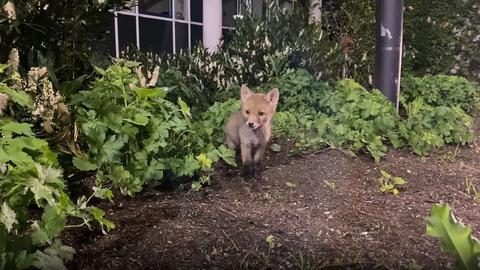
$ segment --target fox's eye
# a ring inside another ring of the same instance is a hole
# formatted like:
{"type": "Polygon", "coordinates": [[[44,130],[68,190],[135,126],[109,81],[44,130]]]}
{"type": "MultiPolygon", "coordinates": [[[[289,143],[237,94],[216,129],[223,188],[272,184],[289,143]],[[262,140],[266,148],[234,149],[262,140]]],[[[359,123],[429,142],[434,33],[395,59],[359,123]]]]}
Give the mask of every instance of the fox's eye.
{"type": "Polygon", "coordinates": [[[246,110],[246,114],[250,114],[250,110],[246,110]]]}
{"type": "Polygon", "coordinates": [[[259,117],[260,116],[263,116],[264,114],[264,112],[258,112],[259,117]]]}

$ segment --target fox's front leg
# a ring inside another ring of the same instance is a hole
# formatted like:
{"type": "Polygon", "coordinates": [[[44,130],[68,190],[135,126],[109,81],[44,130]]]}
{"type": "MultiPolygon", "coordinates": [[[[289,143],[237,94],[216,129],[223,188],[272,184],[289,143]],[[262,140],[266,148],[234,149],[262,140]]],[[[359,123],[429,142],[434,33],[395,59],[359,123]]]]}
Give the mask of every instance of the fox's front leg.
{"type": "Polygon", "coordinates": [[[252,157],[252,147],[251,145],[242,143],[240,146],[241,150],[241,154],[242,162],[243,169],[245,173],[251,173],[253,170],[252,164],[253,166],[252,157]]]}
{"type": "Polygon", "coordinates": [[[266,145],[258,145],[255,149],[253,164],[255,173],[256,172],[260,172],[263,168],[263,159],[266,147],[266,145]]]}

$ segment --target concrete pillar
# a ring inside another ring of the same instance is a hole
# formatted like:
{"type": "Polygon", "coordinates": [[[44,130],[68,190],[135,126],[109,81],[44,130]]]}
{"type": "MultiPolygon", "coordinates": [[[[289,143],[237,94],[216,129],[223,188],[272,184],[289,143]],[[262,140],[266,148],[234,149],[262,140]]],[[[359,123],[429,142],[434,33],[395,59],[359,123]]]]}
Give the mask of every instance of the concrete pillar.
{"type": "Polygon", "coordinates": [[[203,0],[203,43],[210,53],[218,51],[218,46],[220,42],[222,34],[222,0],[203,0]]]}
{"type": "Polygon", "coordinates": [[[322,0],[310,0],[310,11],[309,22],[312,23],[321,23],[321,14],[322,4],[322,0]]]}

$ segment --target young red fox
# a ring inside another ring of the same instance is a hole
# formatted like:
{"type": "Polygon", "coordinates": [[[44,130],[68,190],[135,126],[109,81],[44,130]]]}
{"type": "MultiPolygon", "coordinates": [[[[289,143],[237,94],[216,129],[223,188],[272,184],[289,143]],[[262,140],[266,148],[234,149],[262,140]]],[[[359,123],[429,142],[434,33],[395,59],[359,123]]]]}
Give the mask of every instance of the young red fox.
{"type": "Polygon", "coordinates": [[[235,150],[240,150],[243,168],[245,172],[249,173],[262,170],[263,165],[263,156],[265,151],[266,145],[270,138],[271,131],[270,124],[272,117],[274,116],[279,98],[279,92],[276,87],[266,94],[257,93],[253,93],[246,85],[242,85],[241,90],[241,98],[242,106],[241,110],[233,114],[229,119],[225,127],[225,136],[226,144],[231,148],[235,150]]]}

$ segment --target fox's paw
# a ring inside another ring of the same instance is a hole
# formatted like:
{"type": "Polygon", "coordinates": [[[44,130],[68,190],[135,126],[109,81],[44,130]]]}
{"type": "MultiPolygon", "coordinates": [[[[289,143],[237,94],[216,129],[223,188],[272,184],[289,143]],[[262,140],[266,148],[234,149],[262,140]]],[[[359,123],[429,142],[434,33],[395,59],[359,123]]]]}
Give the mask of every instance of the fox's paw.
{"type": "Polygon", "coordinates": [[[254,172],[257,173],[261,174],[262,170],[263,172],[264,166],[263,161],[257,161],[259,162],[255,162],[253,166],[254,172]]]}
{"type": "Polygon", "coordinates": [[[253,176],[254,172],[254,168],[251,163],[245,163],[244,165],[243,163],[242,174],[242,175],[246,177],[250,177],[253,176]]]}

